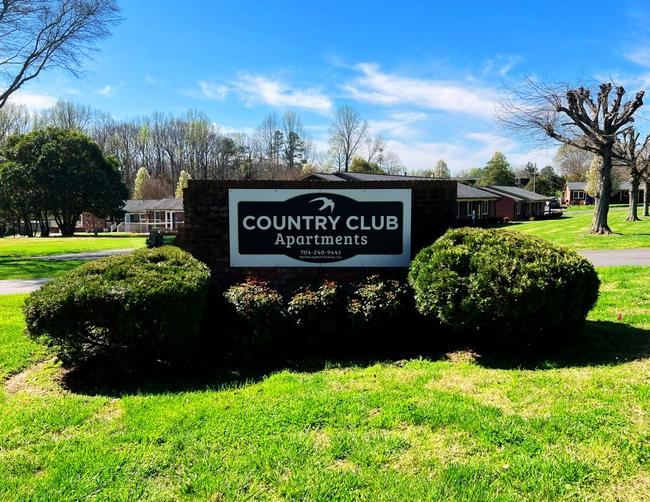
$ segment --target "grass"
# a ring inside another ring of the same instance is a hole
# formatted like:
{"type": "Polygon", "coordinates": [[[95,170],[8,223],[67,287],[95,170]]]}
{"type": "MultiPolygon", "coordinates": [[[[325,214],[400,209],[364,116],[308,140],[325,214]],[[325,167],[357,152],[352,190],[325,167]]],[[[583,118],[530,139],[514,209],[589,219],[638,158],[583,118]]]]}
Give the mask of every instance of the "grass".
{"type": "Polygon", "coordinates": [[[0,258],[0,280],[11,279],[25,279],[38,278],[57,277],[73,269],[87,261],[81,260],[57,261],[24,259],[0,258]]]}
{"type": "MultiPolygon", "coordinates": [[[[598,269],[603,284],[598,304],[589,317],[582,340],[566,339],[562,349],[520,355],[456,353],[441,359],[439,353],[403,360],[386,359],[369,363],[313,362],[255,374],[216,370],[210,379],[137,383],[135,390],[110,388],[81,392],[61,385],[60,368],[50,360],[6,381],[0,392],[0,499],[9,501],[44,500],[286,500],[464,500],[468,501],[551,500],[649,500],[650,492],[650,363],[646,357],[650,341],[650,266],[598,269]]],[[[19,309],[23,296],[8,297],[2,311],[10,313],[8,346],[25,343],[19,309]]],[[[5,376],[29,366],[37,359],[32,348],[14,356],[11,349],[0,353],[5,376]]]]}
{"type": "Polygon", "coordinates": [[[21,258],[83,252],[100,251],[114,249],[140,248],[145,246],[145,237],[121,236],[106,235],[101,237],[87,236],[63,237],[48,237],[44,238],[38,237],[29,238],[23,237],[18,238],[6,237],[0,240],[0,258],[21,258]]]}
{"type": "Polygon", "coordinates": [[[640,248],[650,247],[650,219],[646,218],[641,221],[633,222],[626,222],[627,212],[610,212],[608,219],[609,226],[616,234],[603,236],[589,235],[590,226],[593,215],[588,213],[582,214],[566,214],[560,219],[507,224],[500,227],[510,230],[528,233],[546,238],[556,244],[564,245],[576,251],[587,250],[640,248]]]}
{"type": "MultiPolygon", "coordinates": [[[[7,237],[0,240],[0,280],[57,277],[86,262],[82,260],[58,261],[36,260],[29,259],[35,256],[48,256],[62,254],[120,249],[140,248],[145,246],[145,237],[141,236],[134,237],[129,235],[104,235],[99,237],[90,236],[31,238],[22,237],[18,238],[7,237]]],[[[170,243],[173,237],[165,236],[165,242],[170,243]]]]}
{"type": "MultiPolygon", "coordinates": [[[[594,211],[595,207],[592,203],[592,205],[579,205],[569,206],[564,210],[568,212],[585,211],[594,211]]],[[[627,209],[629,205],[627,204],[610,204],[610,209],[614,209],[618,210],[627,209]]]]}
{"type": "Polygon", "coordinates": [[[0,295],[0,381],[5,380],[7,376],[21,371],[35,362],[42,360],[49,352],[40,344],[30,340],[24,335],[23,330],[25,326],[21,308],[27,294],[17,295],[0,295]]]}

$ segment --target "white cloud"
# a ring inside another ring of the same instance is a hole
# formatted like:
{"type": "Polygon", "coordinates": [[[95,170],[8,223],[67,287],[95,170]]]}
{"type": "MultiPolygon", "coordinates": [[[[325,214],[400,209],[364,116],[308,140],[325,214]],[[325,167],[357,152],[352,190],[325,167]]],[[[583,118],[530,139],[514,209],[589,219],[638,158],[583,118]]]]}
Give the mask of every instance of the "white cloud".
{"type": "Polygon", "coordinates": [[[239,128],[221,125],[218,125],[218,128],[221,134],[226,135],[238,133],[243,133],[247,135],[252,135],[255,130],[251,127],[243,127],[239,128]]]}
{"type": "Polygon", "coordinates": [[[650,67],[650,47],[643,47],[631,53],[625,54],[624,55],[627,59],[637,64],[650,67]]]}
{"type": "Polygon", "coordinates": [[[486,117],[491,116],[492,109],[498,98],[497,93],[492,89],[443,80],[425,80],[380,72],[378,65],[363,63],[356,66],[364,75],[353,80],[350,84],[343,86],[350,96],[360,101],[387,106],[406,104],[414,105],[422,108],[454,112],[458,112],[486,117]]]}
{"type": "Polygon", "coordinates": [[[169,79],[157,79],[152,77],[148,74],[145,74],[145,80],[147,83],[156,84],[164,84],[169,83],[169,79]]]}
{"type": "Polygon", "coordinates": [[[96,93],[110,98],[114,97],[113,90],[114,90],[110,85],[106,85],[105,87],[97,91],[96,92],[96,93]]]}
{"type": "Polygon", "coordinates": [[[411,124],[426,119],[427,115],[421,112],[399,112],[390,114],[386,120],[368,120],[370,134],[375,134],[385,132],[395,137],[413,137],[421,134],[421,132],[411,127],[411,124]]]}
{"type": "Polygon", "coordinates": [[[210,84],[203,81],[198,81],[203,93],[207,98],[220,101],[224,100],[229,90],[226,86],[222,85],[210,84]]]}
{"type": "Polygon", "coordinates": [[[495,74],[502,77],[507,75],[507,73],[515,67],[523,58],[518,55],[507,55],[497,54],[492,58],[487,59],[484,64],[483,75],[495,74]]]}
{"type": "Polygon", "coordinates": [[[483,167],[492,157],[497,150],[505,154],[508,161],[516,168],[529,161],[537,164],[539,168],[552,164],[552,159],[557,151],[557,147],[535,151],[526,151],[515,141],[488,133],[471,133],[466,135],[467,138],[482,143],[478,148],[471,142],[456,143],[440,142],[417,142],[409,143],[392,140],[387,142],[387,148],[398,152],[402,160],[409,170],[433,169],[438,159],[445,159],[453,176],[460,170],[468,170],[474,167],[483,167]]]}
{"type": "Polygon", "coordinates": [[[11,94],[10,102],[20,105],[24,105],[31,110],[36,110],[53,107],[58,99],[59,98],[47,95],[19,91],[11,94]]]}
{"type": "Polygon", "coordinates": [[[262,103],[281,108],[285,107],[309,109],[325,114],[329,113],[333,105],[332,100],[314,87],[303,89],[294,89],[279,80],[259,75],[255,76],[242,74],[238,80],[232,83],[235,88],[249,104],[262,103]]]}

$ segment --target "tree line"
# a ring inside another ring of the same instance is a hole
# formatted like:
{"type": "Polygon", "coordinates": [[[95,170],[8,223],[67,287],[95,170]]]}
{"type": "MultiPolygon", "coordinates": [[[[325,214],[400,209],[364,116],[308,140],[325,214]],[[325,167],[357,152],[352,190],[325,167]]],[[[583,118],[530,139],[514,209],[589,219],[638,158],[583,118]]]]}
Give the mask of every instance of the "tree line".
{"type": "Polygon", "coordinates": [[[0,109],[0,139],[4,140],[13,135],[44,129],[49,126],[66,130],[82,132],[94,140],[106,156],[113,156],[118,160],[123,179],[132,194],[138,171],[144,166],[150,177],[145,187],[145,195],[149,198],[173,196],[182,170],[193,179],[295,179],[305,172],[316,171],[349,170],[355,160],[358,169],[392,173],[405,172],[398,154],[386,149],[386,142],[381,135],[372,137],[368,132],[367,122],[361,120],[360,113],[349,106],[340,107],[330,128],[328,151],[320,152],[315,148],[313,139],[305,130],[300,116],[291,109],[281,115],[269,112],[250,135],[240,132],[226,133],[201,110],[189,110],[179,116],[157,112],[152,115],[117,121],[110,113],[97,110],[85,105],[60,100],[51,108],[31,113],[23,106],[8,104],[0,109]]]}

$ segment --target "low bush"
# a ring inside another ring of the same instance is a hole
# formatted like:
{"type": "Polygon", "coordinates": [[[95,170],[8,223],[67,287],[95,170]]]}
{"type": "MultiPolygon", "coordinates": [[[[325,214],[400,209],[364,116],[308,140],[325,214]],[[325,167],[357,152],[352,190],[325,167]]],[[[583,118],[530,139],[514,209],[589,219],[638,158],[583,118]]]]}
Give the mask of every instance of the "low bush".
{"type": "Polygon", "coordinates": [[[408,309],[413,304],[409,297],[409,288],[398,281],[392,280],[381,280],[376,276],[371,276],[353,287],[348,295],[347,311],[357,337],[366,338],[376,338],[388,336],[394,336],[395,327],[406,320],[405,313],[416,313],[414,309],[408,309]]]}
{"type": "Polygon", "coordinates": [[[66,367],[81,367],[102,357],[118,369],[129,370],[151,361],[179,361],[191,354],[198,336],[199,327],[211,281],[209,268],[175,246],[151,249],[143,249],[90,262],[46,284],[27,298],[24,307],[28,334],[32,338],[42,338],[47,345],[53,348],[66,367]]]}
{"type": "Polygon", "coordinates": [[[228,326],[229,344],[234,352],[245,353],[252,351],[290,348],[294,352],[305,352],[316,347],[327,351],[352,349],[370,340],[377,341],[387,335],[394,337],[396,328],[403,324],[406,311],[417,315],[408,287],[392,280],[384,281],[374,276],[359,283],[342,285],[328,281],[307,285],[288,287],[281,291],[273,288],[267,283],[250,277],[246,282],[232,286],[223,295],[228,306],[224,323],[228,326]]]}
{"type": "Polygon", "coordinates": [[[583,320],[598,298],[599,280],[591,263],[573,251],[553,245],[541,238],[504,230],[464,229],[451,229],[431,246],[422,250],[411,264],[408,280],[415,292],[417,309],[424,314],[434,316],[457,330],[477,330],[481,333],[528,336],[542,329],[557,327],[573,330],[583,320]]]}
{"type": "Polygon", "coordinates": [[[297,342],[311,344],[320,342],[332,336],[341,326],[344,322],[343,315],[345,307],[344,294],[340,285],[325,280],[322,284],[302,287],[293,293],[287,303],[286,314],[295,332],[294,336],[297,342]]]}
{"type": "Polygon", "coordinates": [[[263,348],[284,343],[285,333],[285,310],[283,297],[278,291],[270,287],[268,282],[258,280],[251,277],[243,283],[232,286],[223,294],[229,308],[228,331],[235,348],[247,350],[263,348]]]}

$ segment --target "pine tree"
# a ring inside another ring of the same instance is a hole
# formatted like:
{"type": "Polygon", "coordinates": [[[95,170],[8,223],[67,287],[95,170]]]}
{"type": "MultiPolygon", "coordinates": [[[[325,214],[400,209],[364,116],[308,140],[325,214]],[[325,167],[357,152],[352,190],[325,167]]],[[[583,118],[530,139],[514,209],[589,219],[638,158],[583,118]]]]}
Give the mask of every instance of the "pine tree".
{"type": "Polygon", "coordinates": [[[133,199],[143,199],[143,186],[146,181],[150,179],[150,176],[148,172],[145,167],[141,167],[138,171],[135,181],[133,195],[133,199]]]}
{"type": "Polygon", "coordinates": [[[186,170],[181,170],[179,178],[175,195],[176,198],[183,198],[183,189],[188,186],[188,182],[191,178],[190,174],[185,171],[186,170]]]}

